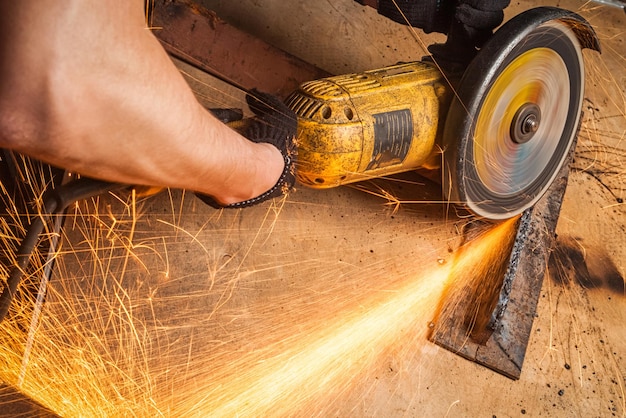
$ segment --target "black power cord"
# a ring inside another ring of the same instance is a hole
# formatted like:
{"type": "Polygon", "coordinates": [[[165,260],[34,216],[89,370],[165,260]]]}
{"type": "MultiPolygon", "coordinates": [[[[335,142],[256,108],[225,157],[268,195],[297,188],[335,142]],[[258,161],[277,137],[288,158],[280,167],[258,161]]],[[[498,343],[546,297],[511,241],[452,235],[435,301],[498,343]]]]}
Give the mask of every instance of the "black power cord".
{"type": "Polygon", "coordinates": [[[70,205],[75,202],[97,196],[110,191],[122,189],[129,186],[125,185],[86,178],[81,178],[51,190],[44,196],[44,200],[42,213],[33,216],[26,234],[16,254],[16,262],[11,269],[5,286],[0,295],[0,323],[5,319],[12,301],[23,278],[33,253],[40,240],[40,237],[47,222],[53,217],[62,213],[70,205]]]}

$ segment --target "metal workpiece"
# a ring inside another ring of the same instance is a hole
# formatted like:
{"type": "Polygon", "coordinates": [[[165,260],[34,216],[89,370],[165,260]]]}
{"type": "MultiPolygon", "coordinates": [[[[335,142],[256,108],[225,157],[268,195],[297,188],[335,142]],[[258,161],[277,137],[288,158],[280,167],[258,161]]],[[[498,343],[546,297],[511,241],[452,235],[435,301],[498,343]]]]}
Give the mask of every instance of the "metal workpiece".
{"type": "Polygon", "coordinates": [[[226,82],[247,91],[255,88],[261,91],[273,94],[283,98],[295,90],[300,83],[314,79],[329,76],[327,72],[238,29],[219,18],[217,14],[198,5],[182,0],[159,0],[150,3],[149,20],[150,28],[169,54],[226,82]]]}
{"type": "Polygon", "coordinates": [[[519,379],[521,373],[541,290],[549,259],[555,244],[556,229],[569,175],[569,165],[575,152],[572,147],[561,169],[543,197],[532,207],[525,211],[517,222],[514,239],[504,245],[503,254],[511,255],[500,260],[503,270],[493,270],[501,276],[488,278],[478,275],[468,282],[464,281],[448,291],[437,318],[433,322],[431,340],[440,346],[513,379],[519,379]],[[491,286],[492,292],[478,292],[474,290],[491,286]],[[477,294],[488,295],[484,298],[478,298],[477,294]],[[476,309],[484,306],[488,309],[476,309]]]}

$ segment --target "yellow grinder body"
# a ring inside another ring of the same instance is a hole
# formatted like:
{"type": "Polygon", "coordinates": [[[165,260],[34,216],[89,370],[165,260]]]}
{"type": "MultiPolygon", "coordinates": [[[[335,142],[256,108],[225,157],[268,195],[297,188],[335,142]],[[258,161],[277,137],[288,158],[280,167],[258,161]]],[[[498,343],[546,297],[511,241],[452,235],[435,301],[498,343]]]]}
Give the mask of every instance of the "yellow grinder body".
{"type": "Polygon", "coordinates": [[[436,152],[435,145],[440,122],[446,110],[449,93],[441,72],[429,63],[413,62],[360,73],[331,77],[305,83],[287,99],[287,105],[298,115],[298,158],[297,177],[300,182],[310,187],[325,188],[411,170],[428,165],[436,152]]]}

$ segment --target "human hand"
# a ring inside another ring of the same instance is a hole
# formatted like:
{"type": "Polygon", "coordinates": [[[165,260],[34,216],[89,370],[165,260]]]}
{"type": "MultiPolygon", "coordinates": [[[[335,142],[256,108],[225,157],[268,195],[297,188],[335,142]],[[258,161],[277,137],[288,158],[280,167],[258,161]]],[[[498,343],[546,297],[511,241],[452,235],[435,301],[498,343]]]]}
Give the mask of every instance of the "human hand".
{"type": "MultiPolygon", "coordinates": [[[[226,205],[221,204],[208,195],[195,193],[202,201],[215,208],[241,208],[251,206],[288,193],[294,189],[295,179],[295,164],[297,156],[295,141],[297,126],[297,118],[294,112],[290,109],[278,98],[268,94],[254,90],[246,96],[247,103],[255,116],[247,119],[233,121],[231,126],[246,138],[255,143],[267,143],[272,145],[280,151],[283,157],[285,166],[279,179],[273,187],[260,195],[251,199],[226,205]]],[[[228,110],[231,115],[233,110],[228,110]]]]}

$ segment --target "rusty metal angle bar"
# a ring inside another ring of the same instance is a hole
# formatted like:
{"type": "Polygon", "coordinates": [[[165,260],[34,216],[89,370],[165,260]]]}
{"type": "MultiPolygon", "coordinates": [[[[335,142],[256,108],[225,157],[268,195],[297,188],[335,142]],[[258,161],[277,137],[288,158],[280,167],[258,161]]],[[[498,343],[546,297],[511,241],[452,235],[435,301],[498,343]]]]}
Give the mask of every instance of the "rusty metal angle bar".
{"type": "Polygon", "coordinates": [[[284,98],[294,90],[303,82],[326,77],[330,74],[261,40],[230,25],[218,17],[215,13],[189,1],[181,0],[155,0],[148,12],[148,19],[151,29],[169,54],[218,78],[245,91],[255,88],[284,98]]]}
{"type": "MultiPolygon", "coordinates": [[[[555,232],[568,179],[570,163],[574,153],[575,141],[565,162],[546,194],[533,207],[526,210],[518,222],[515,239],[511,243],[510,252],[506,272],[501,280],[497,301],[485,319],[487,332],[472,329],[471,324],[477,323],[476,318],[467,318],[468,312],[476,312],[459,306],[464,302],[454,298],[444,301],[430,338],[435,343],[455,353],[513,379],[520,377],[541,290],[549,259],[555,244],[555,232]]],[[[476,305],[477,301],[469,296],[466,302],[476,305]]],[[[473,289],[479,288],[480,284],[469,285],[473,289]]],[[[456,294],[463,294],[463,289],[456,289],[456,294]]]]}

